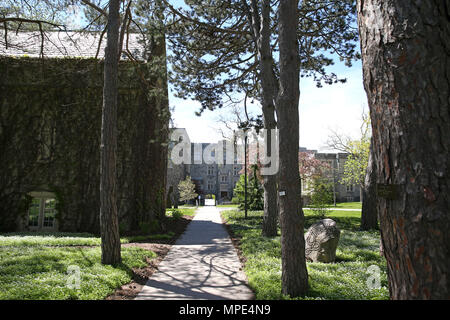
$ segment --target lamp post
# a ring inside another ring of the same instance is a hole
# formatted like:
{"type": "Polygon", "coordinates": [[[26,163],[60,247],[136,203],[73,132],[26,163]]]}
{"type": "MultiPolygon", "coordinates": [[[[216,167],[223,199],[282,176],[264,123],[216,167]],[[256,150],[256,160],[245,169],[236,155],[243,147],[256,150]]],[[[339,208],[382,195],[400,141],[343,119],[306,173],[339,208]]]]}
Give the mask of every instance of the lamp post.
{"type": "Polygon", "coordinates": [[[244,204],[245,220],[247,217],[247,210],[248,212],[247,203],[247,136],[246,132],[248,129],[249,128],[244,128],[244,204]]]}
{"type": "MultiPolygon", "coordinates": [[[[334,164],[333,166],[333,191],[334,205],[336,208],[336,172],[334,164]]],[[[336,153],[336,161],[337,173],[339,176],[339,153],[336,153]]]]}

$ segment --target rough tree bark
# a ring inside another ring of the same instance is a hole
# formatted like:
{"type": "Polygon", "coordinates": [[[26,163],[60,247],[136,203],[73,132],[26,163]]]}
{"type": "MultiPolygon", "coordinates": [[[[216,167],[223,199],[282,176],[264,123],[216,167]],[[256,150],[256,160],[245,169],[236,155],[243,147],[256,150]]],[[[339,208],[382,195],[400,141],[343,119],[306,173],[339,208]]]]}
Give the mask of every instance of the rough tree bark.
{"type": "MultiPolygon", "coordinates": [[[[262,4],[259,37],[257,40],[258,56],[262,91],[261,94],[261,102],[263,114],[264,127],[267,131],[265,146],[267,149],[267,155],[271,155],[271,142],[273,138],[271,134],[271,129],[276,129],[275,112],[275,108],[274,104],[277,94],[277,85],[276,78],[273,72],[273,59],[270,44],[271,37],[270,22],[270,0],[264,0],[262,4]]],[[[263,236],[272,237],[277,235],[278,213],[276,175],[263,175],[264,203],[264,211],[262,229],[263,236]]]]}
{"type": "Polygon", "coordinates": [[[373,149],[373,139],[371,139],[370,150],[364,184],[362,187],[363,192],[362,203],[362,207],[361,222],[360,229],[365,230],[378,229],[377,199],[376,194],[376,162],[374,158],[373,149]]]}
{"type": "Polygon", "coordinates": [[[363,64],[364,83],[369,103],[377,165],[377,186],[378,206],[383,248],[387,264],[390,295],[392,299],[450,299],[450,217],[449,213],[450,201],[450,116],[449,107],[450,51],[449,1],[436,0],[420,1],[373,0],[358,0],[358,18],[363,64]]]}
{"type": "Polygon", "coordinates": [[[301,203],[298,151],[299,133],[299,113],[298,109],[299,99],[299,79],[300,63],[298,58],[299,50],[296,32],[298,20],[298,1],[280,1],[278,9],[279,47],[280,74],[279,91],[276,103],[277,121],[279,132],[279,207],[281,234],[282,268],[282,292],[287,295],[294,296],[301,296],[305,294],[308,288],[308,276],[305,258],[304,219],[301,203]]]}
{"type": "Polygon", "coordinates": [[[102,253],[101,260],[102,264],[107,264],[114,265],[121,262],[121,249],[119,231],[117,207],[116,194],[116,160],[117,138],[117,115],[118,95],[117,91],[118,83],[118,51],[119,22],[120,18],[119,13],[120,0],[109,0],[109,8],[107,36],[107,45],[105,49],[103,98],[102,123],[101,141],[100,152],[101,156],[100,175],[100,217],[101,249],[102,253]]]}

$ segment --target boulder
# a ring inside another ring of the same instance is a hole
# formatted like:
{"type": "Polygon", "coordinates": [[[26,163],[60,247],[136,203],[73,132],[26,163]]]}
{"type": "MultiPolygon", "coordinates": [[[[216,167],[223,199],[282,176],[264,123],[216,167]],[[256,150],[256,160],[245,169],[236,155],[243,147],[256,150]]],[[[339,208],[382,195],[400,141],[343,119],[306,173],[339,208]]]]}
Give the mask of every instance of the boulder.
{"type": "Polygon", "coordinates": [[[322,262],[327,263],[335,261],[336,251],[340,236],[340,231],[337,226],[335,221],[331,219],[323,219],[311,226],[305,235],[305,252],[306,260],[312,262],[322,262]]]}

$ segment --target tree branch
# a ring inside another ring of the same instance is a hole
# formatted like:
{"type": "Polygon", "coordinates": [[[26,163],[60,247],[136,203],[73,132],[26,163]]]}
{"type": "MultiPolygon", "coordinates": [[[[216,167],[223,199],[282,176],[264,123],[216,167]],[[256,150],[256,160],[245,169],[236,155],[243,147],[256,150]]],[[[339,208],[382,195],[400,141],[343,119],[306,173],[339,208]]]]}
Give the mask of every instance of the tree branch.
{"type": "Polygon", "coordinates": [[[207,28],[214,32],[220,32],[233,34],[240,35],[251,35],[249,32],[236,30],[236,26],[233,26],[227,29],[219,28],[215,26],[213,26],[207,23],[205,23],[189,17],[185,15],[176,9],[166,0],[162,0],[167,6],[171,12],[175,14],[184,20],[191,22],[199,26],[202,26],[207,28]]]}
{"type": "Polygon", "coordinates": [[[88,6],[89,6],[102,14],[106,17],[108,17],[108,13],[104,10],[93,3],[87,0],[81,0],[81,2],[87,5],[88,6]]]}

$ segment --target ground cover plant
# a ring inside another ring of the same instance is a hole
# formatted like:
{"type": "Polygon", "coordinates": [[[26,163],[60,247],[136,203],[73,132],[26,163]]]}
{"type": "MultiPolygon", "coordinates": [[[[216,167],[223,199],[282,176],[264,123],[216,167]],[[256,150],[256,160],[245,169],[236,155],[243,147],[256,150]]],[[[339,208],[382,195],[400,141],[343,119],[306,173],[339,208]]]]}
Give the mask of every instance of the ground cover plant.
{"type": "Polygon", "coordinates": [[[27,246],[21,245],[19,246],[0,246],[0,253],[0,300],[23,299],[39,300],[82,299],[103,299],[110,294],[118,287],[132,280],[132,268],[144,267],[147,259],[153,258],[157,255],[151,251],[136,247],[122,248],[122,263],[115,267],[100,264],[101,250],[99,246],[93,247],[67,247],[27,246]],[[77,289],[76,275],[79,274],[79,285],[77,289]]]}
{"type": "MultiPolygon", "coordinates": [[[[329,299],[333,300],[350,299],[362,300],[379,299],[389,299],[389,294],[387,285],[386,264],[384,259],[379,253],[379,246],[380,236],[378,231],[359,231],[360,219],[360,212],[350,211],[329,211],[326,216],[336,221],[341,232],[335,263],[307,263],[309,279],[309,288],[305,299],[329,299]],[[380,286],[372,286],[373,271],[379,271],[380,286]]],[[[241,258],[244,263],[244,271],[249,279],[249,284],[254,291],[257,299],[289,299],[281,294],[281,253],[280,236],[270,238],[261,236],[262,211],[249,211],[247,220],[244,217],[244,213],[237,210],[228,210],[221,213],[233,237],[238,239],[241,258]]],[[[309,210],[305,210],[305,231],[318,219],[315,215],[309,210]]]]}
{"type": "Polygon", "coordinates": [[[0,300],[23,299],[43,300],[84,299],[95,300],[115,297],[132,299],[137,294],[136,290],[127,291],[125,295],[116,293],[122,286],[131,283],[134,288],[138,278],[145,282],[155,268],[155,259],[161,260],[167,252],[170,246],[182,232],[194,215],[196,207],[176,209],[182,217],[173,216],[173,210],[167,210],[167,218],[166,232],[154,234],[142,234],[125,236],[121,236],[122,250],[122,263],[115,267],[101,264],[100,237],[89,233],[43,232],[20,232],[0,234],[0,300]],[[72,287],[75,272],[80,272],[79,288],[72,287]],[[152,264],[147,263],[151,258],[152,264]]]}

